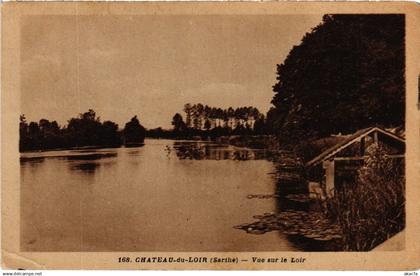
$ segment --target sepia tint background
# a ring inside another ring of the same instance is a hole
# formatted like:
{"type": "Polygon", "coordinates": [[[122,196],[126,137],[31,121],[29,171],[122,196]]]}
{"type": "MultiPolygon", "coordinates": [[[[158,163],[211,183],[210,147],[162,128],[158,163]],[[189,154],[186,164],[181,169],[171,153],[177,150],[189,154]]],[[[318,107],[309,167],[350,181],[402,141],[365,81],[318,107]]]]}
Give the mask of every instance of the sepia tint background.
{"type": "MultiPolygon", "coordinates": [[[[20,246],[22,251],[224,251],[369,251],[405,228],[405,178],[404,165],[405,143],[405,15],[317,15],[222,15],[24,16],[21,21],[20,62],[21,99],[20,136],[21,217],[20,246]],[[333,198],[329,192],[331,182],[336,192],[333,198]],[[326,157],[322,164],[315,160],[326,157]]],[[[399,238],[392,250],[403,250],[404,242],[399,238]]]]}

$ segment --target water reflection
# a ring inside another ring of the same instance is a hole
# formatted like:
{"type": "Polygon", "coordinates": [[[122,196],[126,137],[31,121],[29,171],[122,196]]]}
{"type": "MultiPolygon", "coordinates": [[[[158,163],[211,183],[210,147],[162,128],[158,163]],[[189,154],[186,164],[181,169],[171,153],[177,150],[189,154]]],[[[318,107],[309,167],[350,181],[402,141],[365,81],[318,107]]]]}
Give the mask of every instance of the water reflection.
{"type": "Polygon", "coordinates": [[[256,201],[273,199],[277,207],[274,212],[257,213],[252,217],[256,220],[250,223],[245,223],[233,226],[236,229],[243,230],[252,235],[261,235],[269,232],[276,231],[281,239],[286,239],[297,248],[304,251],[340,251],[339,243],[341,236],[341,231],[340,227],[329,220],[322,211],[320,202],[309,197],[306,183],[301,176],[300,167],[296,166],[285,166],[285,160],[277,158],[274,166],[275,170],[271,173],[273,181],[274,194],[249,194],[246,198],[256,201]]]}
{"type": "Polygon", "coordinates": [[[256,214],[276,211],[275,198],[265,199],[246,199],[249,194],[270,194],[274,192],[275,181],[268,173],[274,169],[273,163],[264,160],[264,150],[256,151],[211,143],[162,140],[146,140],[146,146],[141,148],[128,148],[28,153],[21,154],[21,249],[28,251],[140,251],[182,251],[186,252],[205,251],[244,251],[248,252],[263,251],[291,251],[296,250],[289,241],[273,233],[262,236],[250,235],[236,230],[231,226],[243,223],[256,214]],[[40,164],[34,168],[24,165],[29,159],[40,164]],[[251,160],[246,162],[215,162],[211,160],[251,160]],[[185,162],[181,159],[194,160],[185,162]]]}
{"type": "MultiPolygon", "coordinates": [[[[300,181],[292,178],[286,175],[293,173],[297,173],[288,171],[287,173],[276,165],[276,174],[279,176],[276,183],[277,205],[277,214],[281,215],[283,214],[292,219],[294,224],[299,224],[299,227],[294,227],[299,229],[299,234],[286,234],[286,238],[299,250],[312,252],[323,251],[339,251],[340,247],[337,239],[328,239],[336,233],[335,227],[327,220],[323,217],[321,203],[309,197],[306,185],[300,181]],[[294,221],[295,214],[299,214],[303,216],[294,221]],[[302,220],[304,215],[306,219],[302,220]],[[280,176],[287,176],[283,178],[280,176]]],[[[285,233],[280,232],[280,236],[283,237],[285,233]]]]}
{"type": "Polygon", "coordinates": [[[107,165],[106,168],[115,163],[108,159],[117,157],[117,152],[109,152],[101,153],[95,152],[97,153],[93,153],[78,155],[72,155],[61,158],[67,161],[70,169],[72,170],[90,174],[95,173],[95,171],[103,165],[107,165]]]}
{"type": "Polygon", "coordinates": [[[44,162],[45,160],[45,158],[43,157],[38,157],[22,158],[21,156],[20,161],[20,162],[23,166],[23,164],[27,164],[31,166],[35,166],[44,162]]]}
{"type": "Polygon", "coordinates": [[[115,157],[117,156],[117,153],[95,153],[93,154],[89,154],[79,155],[69,156],[61,157],[69,160],[99,160],[99,159],[115,157]]]}
{"type": "Polygon", "coordinates": [[[141,150],[134,150],[126,152],[130,155],[139,155],[140,151],[141,150]]]}
{"type": "Polygon", "coordinates": [[[316,212],[318,207],[300,196],[306,189],[297,179],[298,173],[289,168],[282,170],[273,161],[273,153],[262,149],[257,150],[207,142],[154,140],[148,142],[147,147],[28,153],[21,154],[23,198],[28,202],[48,189],[50,195],[47,201],[34,212],[35,203],[23,206],[25,248],[33,250],[53,249],[80,251],[84,249],[74,247],[81,231],[90,250],[139,250],[153,250],[157,248],[169,250],[255,251],[262,250],[298,250],[313,251],[332,250],[331,242],[316,240],[291,234],[297,231],[270,233],[270,227],[281,219],[299,227],[291,217],[301,216],[301,212],[316,212]],[[231,227],[250,220],[253,216],[263,221],[241,230],[251,233],[266,233],[263,237],[241,232],[231,227]],[[48,227],[41,227],[46,215],[56,222],[52,238],[48,227]],[[82,207],[89,220],[81,228],[78,215],[82,207]],[[127,229],[136,234],[123,236],[122,240],[110,239],[118,236],[127,229]],[[46,233],[43,241],[33,242],[40,230],[46,233]],[[206,160],[251,160],[247,162],[215,162],[206,160]],[[221,233],[219,237],[224,242],[214,243],[214,232],[221,233]],[[125,213],[117,227],[114,220],[125,213]],[[51,207],[51,203],[61,211],[56,213],[51,207]],[[163,242],[168,236],[172,238],[171,243],[163,242]],[[115,230],[105,226],[105,222],[114,226],[115,230]],[[62,219],[65,212],[71,221],[62,219]],[[60,236],[63,231],[67,234],[65,240],[60,236]],[[183,159],[203,161],[184,162],[183,159]],[[34,225],[40,226],[42,230],[34,229],[34,225]],[[82,195],[83,205],[78,204],[82,195]],[[63,241],[62,248],[56,245],[63,241]],[[175,235],[172,229],[177,229],[175,235]],[[122,211],[130,210],[127,214],[122,211]]]}
{"type": "Polygon", "coordinates": [[[89,149],[87,150],[59,151],[41,152],[36,152],[22,153],[20,159],[21,166],[27,164],[32,167],[40,164],[45,162],[45,160],[59,160],[62,162],[66,163],[68,168],[72,171],[78,171],[86,173],[93,173],[103,164],[110,165],[114,162],[103,162],[100,160],[113,158],[117,157],[117,151],[112,152],[104,150],[102,151],[89,149]]]}
{"type": "MultiPolygon", "coordinates": [[[[262,149],[258,149],[240,148],[230,145],[221,144],[217,144],[209,142],[183,141],[175,141],[173,147],[177,156],[179,159],[200,160],[237,160],[241,161],[252,160],[259,160],[268,159],[272,157],[272,153],[267,150],[262,149]]],[[[164,149],[168,155],[171,151],[171,148],[164,149]]]]}
{"type": "Polygon", "coordinates": [[[71,169],[76,170],[77,170],[88,173],[94,173],[96,169],[100,167],[100,163],[90,162],[86,163],[80,163],[72,166],[71,169]]]}
{"type": "MultiPolygon", "coordinates": [[[[274,194],[247,194],[248,200],[259,201],[266,201],[270,200],[274,201],[276,207],[273,213],[268,210],[262,215],[256,212],[253,217],[258,221],[233,226],[236,229],[245,230],[249,235],[262,234],[273,231],[278,231],[278,236],[282,239],[287,239],[295,248],[305,251],[330,251],[339,250],[335,240],[329,238],[336,235],[335,231],[330,228],[328,221],[324,219],[318,202],[311,200],[308,196],[307,186],[301,177],[302,173],[299,168],[287,164],[285,158],[279,158],[269,151],[235,147],[230,145],[224,145],[205,142],[187,142],[183,141],[174,143],[173,148],[176,154],[179,159],[199,160],[258,160],[260,159],[272,161],[275,169],[272,173],[273,185],[274,194]]],[[[168,145],[165,150],[169,156],[171,149],[168,145]]]]}
{"type": "Polygon", "coordinates": [[[21,153],[20,160],[21,163],[30,162],[42,161],[46,158],[51,159],[53,158],[69,160],[99,160],[99,159],[115,157],[117,156],[117,152],[96,152],[91,150],[87,151],[61,151],[53,152],[55,151],[45,152],[35,152],[21,153]]]}

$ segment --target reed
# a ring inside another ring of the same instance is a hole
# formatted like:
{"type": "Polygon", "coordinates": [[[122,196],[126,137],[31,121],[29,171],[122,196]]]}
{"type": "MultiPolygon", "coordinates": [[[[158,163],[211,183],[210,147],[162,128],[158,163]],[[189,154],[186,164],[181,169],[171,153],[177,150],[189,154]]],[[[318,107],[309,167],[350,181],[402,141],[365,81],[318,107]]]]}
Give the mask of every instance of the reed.
{"type": "Polygon", "coordinates": [[[336,222],[342,227],[342,246],[344,251],[369,251],[403,229],[405,225],[405,187],[404,160],[400,159],[392,159],[387,157],[386,148],[375,144],[367,149],[367,158],[363,166],[358,169],[355,184],[336,190],[334,198],[327,200],[327,205],[326,209],[328,217],[336,222]]]}

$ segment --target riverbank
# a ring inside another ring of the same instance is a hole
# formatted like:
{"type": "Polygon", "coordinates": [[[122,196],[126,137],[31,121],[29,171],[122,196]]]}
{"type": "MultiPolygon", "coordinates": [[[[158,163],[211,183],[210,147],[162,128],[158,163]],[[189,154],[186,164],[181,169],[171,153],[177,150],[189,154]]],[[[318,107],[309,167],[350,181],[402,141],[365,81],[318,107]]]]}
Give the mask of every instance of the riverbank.
{"type": "Polygon", "coordinates": [[[278,140],[275,135],[227,135],[225,136],[219,136],[215,137],[205,136],[200,136],[182,137],[184,136],[176,137],[165,137],[147,136],[146,139],[161,139],[190,141],[202,141],[206,142],[209,141],[221,144],[226,144],[234,146],[255,149],[264,149],[273,151],[280,150],[278,140]]]}
{"type": "MultiPolygon", "coordinates": [[[[237,228],[253,234],[260,234],[276,230],[299,239],[308,239],[316,241],[334,241],[334,250],[347,251],[369,251],[403,229],[405,222],[404,201],[405,203],[404,186],[405,181],[403,169],[405,161],[395,162],[388,158],[384,158],[388,153],[383,145],[395,136],[376,128],[371,128],[358,131],[354,135],[327,137],[310,143],[303,141],[291,151],[276,150],[273,158],[276,168],[275,176],[277,180],[277,194],[273,195],[283,202],[285,197],[302,195],[303,200],[305,195],[311,200],[319,202],[311,205],[318,205],[318,211],[306,207],[288,206],[280,201],[281,208],[277,213],[253,217],[259,221],[236,226],[237,228]],[[353,167],[346,166],[345,175],[338,161],[333,171],[334,180],[338,185],[332,186],[335,196],[325,199],[325,192],[322,167],[316,181],[311,179],[311,173],[303,162],[331,149],[336,151],[339,146],[346,145],[346,158],[359,158],[360,144],[351,144],[352,139],[371,131],[379,132],[377,142],[372,144],[367,149],[363,148],[363,158],[368,161],[353,167]],[[313,199],[309,197],[309,180],[313,184],[318,183],[320,191],[313,199]],[[388,136],[392,137],[385,140],[388,136]]],[[[228,138],[226,142],[243,146],[250,146],[242,139],[228,138]]],[[[400,152],[400,148],[392,144],[394,152],[400,152]]],[[[262,196],[257,198],[266,198],[262,196]]]]}

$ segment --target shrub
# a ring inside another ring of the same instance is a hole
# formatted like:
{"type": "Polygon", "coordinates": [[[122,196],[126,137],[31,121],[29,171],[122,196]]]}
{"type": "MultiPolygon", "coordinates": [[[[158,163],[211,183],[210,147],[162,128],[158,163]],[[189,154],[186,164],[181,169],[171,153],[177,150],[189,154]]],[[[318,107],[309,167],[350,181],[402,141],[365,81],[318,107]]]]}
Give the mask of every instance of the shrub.
{"type": "Polygon", "coordinates": [[[331,199],[327,202],[327,212],[330,217],[338,222],[342,229],[343,233],[342,244],[343,242],[343,250],[350,251],[365,251],[370,250],[403,229],[405,225],[405,186],[404,163],[403,159],[398,159],[388,158],[384,147],[373,143],[367,150],[367,157],[363,165],[357,172],[357,176],[355,185],[345,187],[335,192],[335,197],[331,199]]]}

